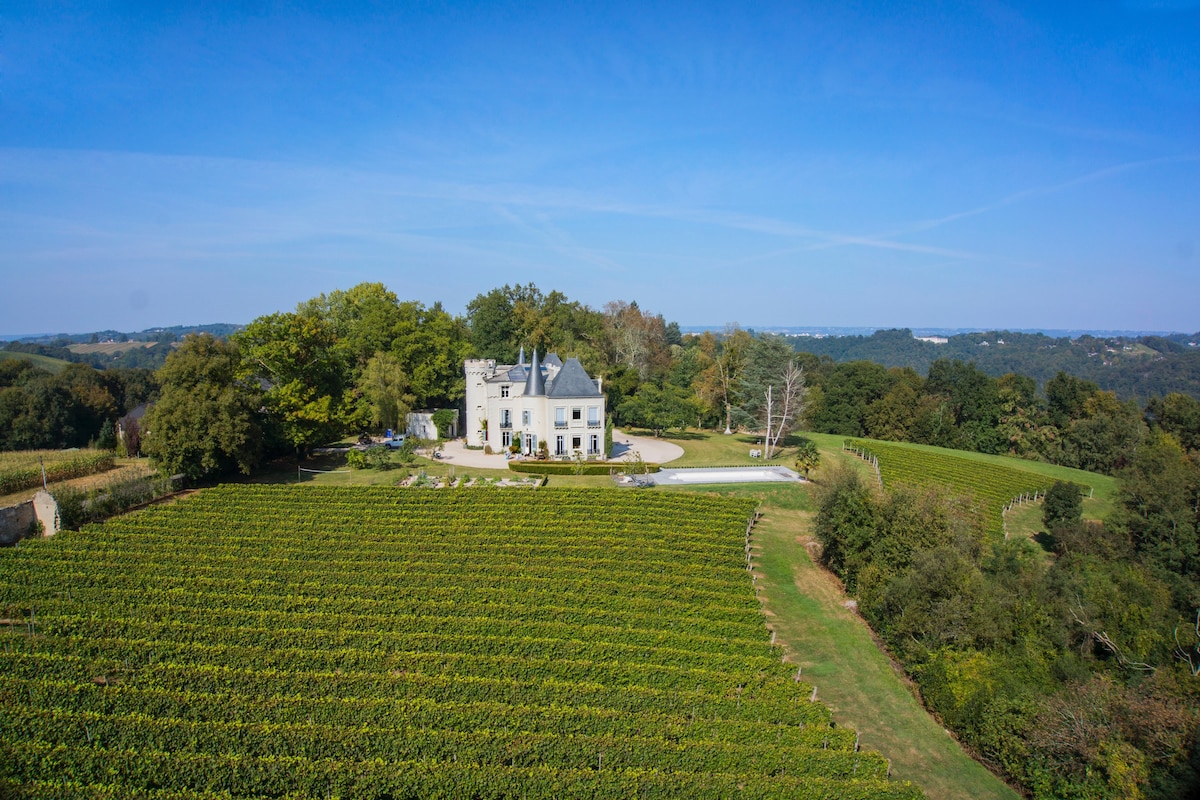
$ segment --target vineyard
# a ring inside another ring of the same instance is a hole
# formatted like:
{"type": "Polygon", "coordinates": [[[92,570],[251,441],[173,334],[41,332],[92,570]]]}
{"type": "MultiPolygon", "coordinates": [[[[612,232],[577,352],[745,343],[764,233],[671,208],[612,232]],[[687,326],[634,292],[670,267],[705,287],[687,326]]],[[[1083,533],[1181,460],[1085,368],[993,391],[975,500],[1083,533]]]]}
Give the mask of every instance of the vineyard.
{"type": "Polygon", "coordinates": [[[989,528],[995,532],[1003,531],[1003,511],[1016,498],[1045,491],[1054,483],[1053,479],[1038,473],[961,457],[949,452],[921,449],[877,441],[846,440],[843,447],[871,460],[877,467],[884,486],[899,482],[917,485],[942,485],[971,498],[978,504],[989,528]]]}
{"type": "Polygon", "coordinates": [[[0,796],[30,798],[450,798],[674,797],[914,798],[920,790],[888,779],[885,759],[858,749],[854,731],[832,725],[829,711],[770,643],[745,559],[752,502],[695,494],[543,489],[533,496],[490,489],[413,492],[385,488],[246,486],[211,489],[184,500],[0,552],[0,796]]]}
{"type": "Polygon", "coordinates": [[[112,469],[114,465],[114,453],[110,451],[82,450],[36,450],[32,451],[19,451],[0,454],[0,496],[42,485],[44,467],[46,481],[55,482],[90,475],[112,469]]]}

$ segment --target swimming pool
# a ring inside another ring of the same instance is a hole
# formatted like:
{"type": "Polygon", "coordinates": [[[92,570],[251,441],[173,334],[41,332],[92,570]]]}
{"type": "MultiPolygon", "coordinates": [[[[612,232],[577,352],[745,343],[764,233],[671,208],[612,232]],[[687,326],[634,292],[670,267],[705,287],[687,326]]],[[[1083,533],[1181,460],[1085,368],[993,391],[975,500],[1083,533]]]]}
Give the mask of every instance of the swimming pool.
{"type": "Polygon", "coordinates": [[[785,467],[753,467],[687,468],[665,469],[643,477],[656,485],[684,485],[726,483],[801,481],[800,475],[785,467]]]}

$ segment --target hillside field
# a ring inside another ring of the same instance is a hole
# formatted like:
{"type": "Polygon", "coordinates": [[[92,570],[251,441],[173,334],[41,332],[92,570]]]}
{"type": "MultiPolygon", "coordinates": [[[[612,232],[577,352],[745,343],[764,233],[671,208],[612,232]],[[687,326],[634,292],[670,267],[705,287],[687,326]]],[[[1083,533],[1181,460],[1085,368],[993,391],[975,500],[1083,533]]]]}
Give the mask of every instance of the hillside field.
{"type": "Polygon", "coordinates": [[[58,373],[71,362],[64,360],[36,354],[11,351],[0,350],[0,359],[8,358],[23,359],[30,362],[36,366],[46,370],[52,373],[58,373]]]}
{"type": "Polygon", "coordinates": [[[886,760],[857,746],[856,733],[838,725],[770,642],[747,565],[746,532],[754,501],[680,493],[545,488],[534,493],[487,490],[402,491],[381,487],[231,486],[0,552],[0,605],[5,621],[0,669],[0,795],[16,797],[674,797],[919,798],[913,785],[888,780],[886,760]]]}
{"type": "Polygon", "coordinates": [[[1009,457],[980,454],[912,444],[848,438],[843,440],[843,446],[866,457],[876,456],[884,486],[903,483],[925,486],[940,486],[969,497],[978,503],[988,528],[996,532],[1003,531],[1003,511],[1016,496],[1043,493],[1057,481],[1073,482],[1081,487],[1085,498],[1085,515],[1092,519],[1102,519],[1110,511],[1115,488],[1115,480],[1109,477],[1074,469],[1009,457]]]}

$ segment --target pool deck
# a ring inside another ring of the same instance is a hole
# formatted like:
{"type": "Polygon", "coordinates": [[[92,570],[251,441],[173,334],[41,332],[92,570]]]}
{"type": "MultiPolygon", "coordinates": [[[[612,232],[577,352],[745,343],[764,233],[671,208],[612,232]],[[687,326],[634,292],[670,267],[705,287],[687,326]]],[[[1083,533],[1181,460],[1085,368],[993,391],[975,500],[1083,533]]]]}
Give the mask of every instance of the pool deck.
{"type": "Polygon", "coordinates": [[[677,486],[726,483],[773,482],[799,482],[803,480],[799,474],[785,467],[780,466],[746,467],[704,468],[706,467],[666,469],[644,476],[648,484],[677,486]]]}

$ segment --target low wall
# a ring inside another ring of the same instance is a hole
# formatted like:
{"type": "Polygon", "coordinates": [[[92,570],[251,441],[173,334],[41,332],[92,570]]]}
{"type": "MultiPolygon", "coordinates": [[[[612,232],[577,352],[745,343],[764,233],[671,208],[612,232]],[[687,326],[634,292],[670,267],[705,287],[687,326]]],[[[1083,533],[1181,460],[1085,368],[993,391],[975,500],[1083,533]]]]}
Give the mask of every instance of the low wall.
{"type": "Polygon", "coordinates": [[[0,546],[10,546],[35,532],[36,517],[34,513],[33,501],[29,500],[18,504],[0,509],[0,546]]]}
{"type": "Polygon", "coordinates": [[[41,522],[41,529],[44,535],[52,535],[60,529],[57,504],[49,492],[39,491],[34,499],[0,509],[0,546],[11,546],[23,539],[38,533],[37,522],[41,522]]]}

